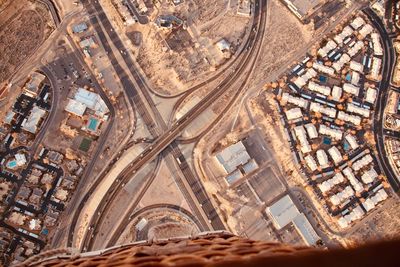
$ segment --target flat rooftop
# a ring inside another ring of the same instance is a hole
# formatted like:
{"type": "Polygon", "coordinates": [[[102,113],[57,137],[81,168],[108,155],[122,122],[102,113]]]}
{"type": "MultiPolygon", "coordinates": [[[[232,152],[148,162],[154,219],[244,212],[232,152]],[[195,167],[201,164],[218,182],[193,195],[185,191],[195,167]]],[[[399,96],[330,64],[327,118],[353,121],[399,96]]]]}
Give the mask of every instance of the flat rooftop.
{"type": "Polygon", "coordinates": [[[283,0],[289,8],[293,11],[297,11],[298,15],[302,18],[306,17],[310,13],[320,4],[324,3],[327,0],[283,0]]]}

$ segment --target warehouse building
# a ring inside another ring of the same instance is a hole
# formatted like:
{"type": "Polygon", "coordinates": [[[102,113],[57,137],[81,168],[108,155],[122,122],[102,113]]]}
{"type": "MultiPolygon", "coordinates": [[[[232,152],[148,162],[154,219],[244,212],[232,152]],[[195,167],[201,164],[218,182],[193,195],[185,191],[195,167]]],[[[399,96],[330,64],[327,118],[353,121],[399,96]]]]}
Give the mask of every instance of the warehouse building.
{"type": "Polygon", "coordinates": [[[325,1],[323,0],[283,0],[283,1],[291,12],[300,20],[303,22],[319,8],[325,1]]]}
{"type": "Polygon", "coordinates": [[[289,195],[286,195],[280,199],[272,205],[266,208],[266,212],[271,218],[276,229],[280,230],[291,223],[293,224],[300,235],[306,244],[311,246],[316,245],[320,238],[304,214],[299,212],[299,211],[292,200],[289,195]]]}

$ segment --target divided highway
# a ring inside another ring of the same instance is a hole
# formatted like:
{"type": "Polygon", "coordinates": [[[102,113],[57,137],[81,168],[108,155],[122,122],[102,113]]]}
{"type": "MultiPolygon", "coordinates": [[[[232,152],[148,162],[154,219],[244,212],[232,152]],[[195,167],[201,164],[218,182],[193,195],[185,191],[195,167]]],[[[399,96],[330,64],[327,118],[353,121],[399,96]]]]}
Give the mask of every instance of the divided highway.
{"type": "Polygon", "coordinates": [[[398,192],[400,188],[400,182],[393,171],[389,162],[384,145],[384,130],[383,123],[384,111],[387,101],[388,91],[390,86],[390,82],[392,78],[394,64],[396,59],[391,39],[388,34],[380,18],[376,15],[372,9],[366,7],[363,11],[368,17],[373,25],[379,33],[383,44],[384,53],[382,73],[382,79],[379,85],[379,89],[375,113],[374,114],[374,133],[378,155],[380,165],[395,192],[398,192]]]}
{"type": "MultiPolygon", "coordinates": [[[[236,81],[245,71],[250,62],[254,64],[255,60],[251,60],[254,53],[253,49],[249,50],[259,40],[263,32],[254,25],[254,31],[252,31],[246,45],[248,53],[242,63],[241,67],[237,69],[237,75],[234,77],[229,77],[222,83],[211,93],[201,100],[190,112],[177,121],[168,129],[167,128],[154,104],[152,99],[148,92],[146,87],[137,71],[130,56],[126,56],[125,48],[109,22],[100,5],[89,1],[82,1],[91,16],[91,22],[95,28],[118,74],[123,82],[123,87],[131,98],[139,100],[139,106],[137,101],[132,101],[136,107],[142,109],[139,113],[144,115],[146,123],[148,122],[151,127],[153,136],[155,140],[153,144],[144,150],[140,157],[132,161],[129,168],[123,171],[121,178],[116,185],[113,185],[107,193],[107,197],[102,200],[96,212],[99,216],[95,216],[90,225],[94,228],[92,234],[86,233],[82,247],[85,250],[90,249],[93,244],[91,235],[96,234],[96,226],[101,223],[102,217],[101,215],[116,194],[120,190],[120,185],[130,179],[128,174],[137,172],[143,166],[154,159],[158,155],[168,147],[175,158],[184,158],[176,143],[174,141],[191,122],[224,94],[236,81]],[[117,61],[95,14],[99,17],[110,38],[115,46],[120,50],[122,55],[144,96],[164,132],[160,135],[156,130],[156,126],[134,86],[127,76],[122,67],[117,61]]],[[[213,229],[226,229],[212,204],[201,182],[191,170],[184,159],[179,166],[196,197],[198,202],[207,216],[213,229]]],[[[258,25],[263,22],[262,27],[265,27],[265,1],[256,3],[256,12],[255,17],[258,25]]],[[[189,203],[199,221],[201,221],[205,230],[209,228],[201,213],[197,211],[198,207],[195,203],[189,203]]],[[[76,220],[74,220],[69,237],[69,245],[71,245],[73,236],[73,231],[76,225],[76,220]]],[[[179,185],[184,195],[190,198],[189,192],[185,192],[185,185],[179,185]]],[[[81,204],[83,205],[90,195],[89,193],[81,204]]],[[[247,73],[247,78],[251,74],[247,73]]]]}

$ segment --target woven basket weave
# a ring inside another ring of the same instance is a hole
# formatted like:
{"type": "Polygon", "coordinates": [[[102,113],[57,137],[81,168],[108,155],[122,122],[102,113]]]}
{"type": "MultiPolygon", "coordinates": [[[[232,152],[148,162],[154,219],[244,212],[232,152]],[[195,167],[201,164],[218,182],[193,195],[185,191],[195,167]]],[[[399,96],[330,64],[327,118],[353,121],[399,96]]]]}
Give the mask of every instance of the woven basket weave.
{"type": "MultiPolygon", "coordinates": [[[[390,257],[384,261],[380,260],[378,265],[364,265],[368,263],[375,264],[378,257],[373,257],[372,253],[378,253],[379,249],[374,249],[370,251],[356,250],[336,250],[330,251],[309,247],[294,247],[281,244],[252,240],[236,236],[226,232],[200,234],[195,237],[186,237],[157,241],[148,241],[110,248],[105,250],[80,254],[69,250],[54,250],[45,252],[27,260],[20,266],[149,266],[269,266],[354,266],[400,266],[400,265],[390,265],[390,257]],[[358,257],[354,258],[344,256],[347,252],[358,257]]],[[[380,252],[380,257],[391,252],[382,247],[385,252],[380,252]]],[[[396,242],[394,248],[400,248],[396,242]]]]}

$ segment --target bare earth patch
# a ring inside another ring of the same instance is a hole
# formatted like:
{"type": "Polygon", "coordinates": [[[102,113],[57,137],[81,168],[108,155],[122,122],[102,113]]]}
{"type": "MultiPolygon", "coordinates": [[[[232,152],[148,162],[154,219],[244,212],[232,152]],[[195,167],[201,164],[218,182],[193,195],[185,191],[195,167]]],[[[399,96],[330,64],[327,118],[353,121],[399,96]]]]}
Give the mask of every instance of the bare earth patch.
{"type": "Polygon", "coordinates": [[[193,10],[197,10],[194,13],[195,18],[194,19],[198,24],[204,23],[210,20],[211,20],[220,14],[225,8],[229,1],[225,0],[212,1],[196,0],[192,0],[194,6],[193,10]]]}
{"type": "Polygon", "coordinates": [[[0,18],[0,73],[0,83],[8,79],[13,72],[23,63],[47,37],[51,33],[52,29],[48,22],[51,21],[47,10],[41,5],[34,5],[24,1],[18,2],[20,3],[8,6],[2,13],[2,19],[0,18]]]}
{"type": "Polygon", "coordinates": [[[254,73],[254,81],[259,82],[263,80],[281,68],[287,66],[286,61],[298,52],[304,45],[310,41],[312,32],[309,27],[302,24],[287,10],[279,0],[272,0],[270,3],[270,7],[268,10],[268,24],[267,22],[263,46],[259,59],[257,63],[257,67],[254,73]]]}

